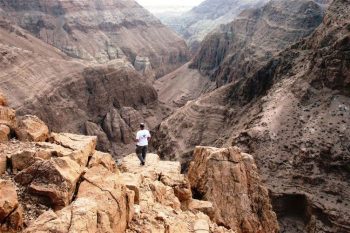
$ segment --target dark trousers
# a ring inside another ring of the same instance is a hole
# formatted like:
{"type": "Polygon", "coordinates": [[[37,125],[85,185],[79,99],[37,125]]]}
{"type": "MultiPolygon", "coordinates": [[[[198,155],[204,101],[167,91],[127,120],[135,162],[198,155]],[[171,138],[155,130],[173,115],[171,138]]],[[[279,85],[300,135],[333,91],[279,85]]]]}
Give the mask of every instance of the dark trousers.
{"type": "Polygon", "coordinates": [[[137,146],[136,149],[136,153],[138,157],[142,164],[144,164],[146,159],[146,157],[148,146],[137,146]]]}

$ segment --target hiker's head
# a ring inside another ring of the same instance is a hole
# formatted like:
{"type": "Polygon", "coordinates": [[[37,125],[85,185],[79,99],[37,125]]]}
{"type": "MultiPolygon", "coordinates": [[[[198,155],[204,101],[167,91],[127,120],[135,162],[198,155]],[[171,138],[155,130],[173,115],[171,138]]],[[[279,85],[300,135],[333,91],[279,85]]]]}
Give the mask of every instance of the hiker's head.
{"type": "Polygon", "coordinates": [[[145,124],[144,123],[140,123],[140,128],[142,131],[145,127],[145,124]]]}

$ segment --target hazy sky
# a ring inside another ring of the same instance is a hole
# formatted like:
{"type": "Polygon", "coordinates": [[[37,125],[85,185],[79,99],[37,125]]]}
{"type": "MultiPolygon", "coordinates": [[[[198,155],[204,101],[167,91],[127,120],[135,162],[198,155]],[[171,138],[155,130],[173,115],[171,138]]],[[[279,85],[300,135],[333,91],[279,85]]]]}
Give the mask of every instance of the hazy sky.
{"type": "Polygon", "coordinates": [[[139,4],[143,6],[153,13],[157,13],[167,11],[184,11],[189,10],[193,7],[199,5],[203,0],[136,0],[139,4]]]}

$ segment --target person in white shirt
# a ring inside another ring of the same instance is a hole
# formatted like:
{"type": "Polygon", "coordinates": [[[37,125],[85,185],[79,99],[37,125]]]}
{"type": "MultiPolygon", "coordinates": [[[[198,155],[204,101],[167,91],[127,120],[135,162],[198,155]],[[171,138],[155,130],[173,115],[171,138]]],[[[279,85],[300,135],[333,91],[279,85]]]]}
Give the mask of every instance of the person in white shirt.
{"type": "Polygon", "coordinates": [[[136,153],[140,161],[142,166],[145,165],[146,157],[148,146],[148,141],[150,140],[151,136],[149,131],[145,129],[145,127],[144,123],[141,123],[140,126],[140,130],[137,132],[136,137],[137,144],[136,147],[136,153]]]}

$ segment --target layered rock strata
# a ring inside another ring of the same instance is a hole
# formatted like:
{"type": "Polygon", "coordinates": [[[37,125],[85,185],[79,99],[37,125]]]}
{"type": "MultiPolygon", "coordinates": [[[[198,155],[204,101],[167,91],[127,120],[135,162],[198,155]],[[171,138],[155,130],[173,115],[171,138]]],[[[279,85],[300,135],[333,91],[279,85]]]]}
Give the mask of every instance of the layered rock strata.
{"type": "Polygon", "coordinates": [[[158,78],[174,69],[187,61],[189,57],[188,50],[184,41],[138,4],[134,1],[110,1],[106,0],[100,1],[95,0],[83,1],[48,1],[36,0],[28,1],[25,0],[21,1],[3,1],[0,3],[1,15],[7,17],[37,37],[49,44],[59,49],[71,57],[103,63],[115,59],[126,58],[133,64],[138,62],[137,57],[144,57],[150,60],[151,67],[158,78]]]}
{"type": "Polygon", "coordinates": [[[181,160],[184,164],[192,159],[192,152],[196,145],[213,146],[236,145],[255,157],[262,179],[267,185],[273,199],[272,203],[277,213],[282,231],[293,232],[345,232],[349,231],[349,185],[347,179],[349,172],[349,129],[349,61],[349,1],[336,0],[331,4],[321,25],[312,35],[284,51],[252,76],[238,82],[224,86],[182,107],[160,125],[158,133],[158,152],[162,157],[181,160]]]}

